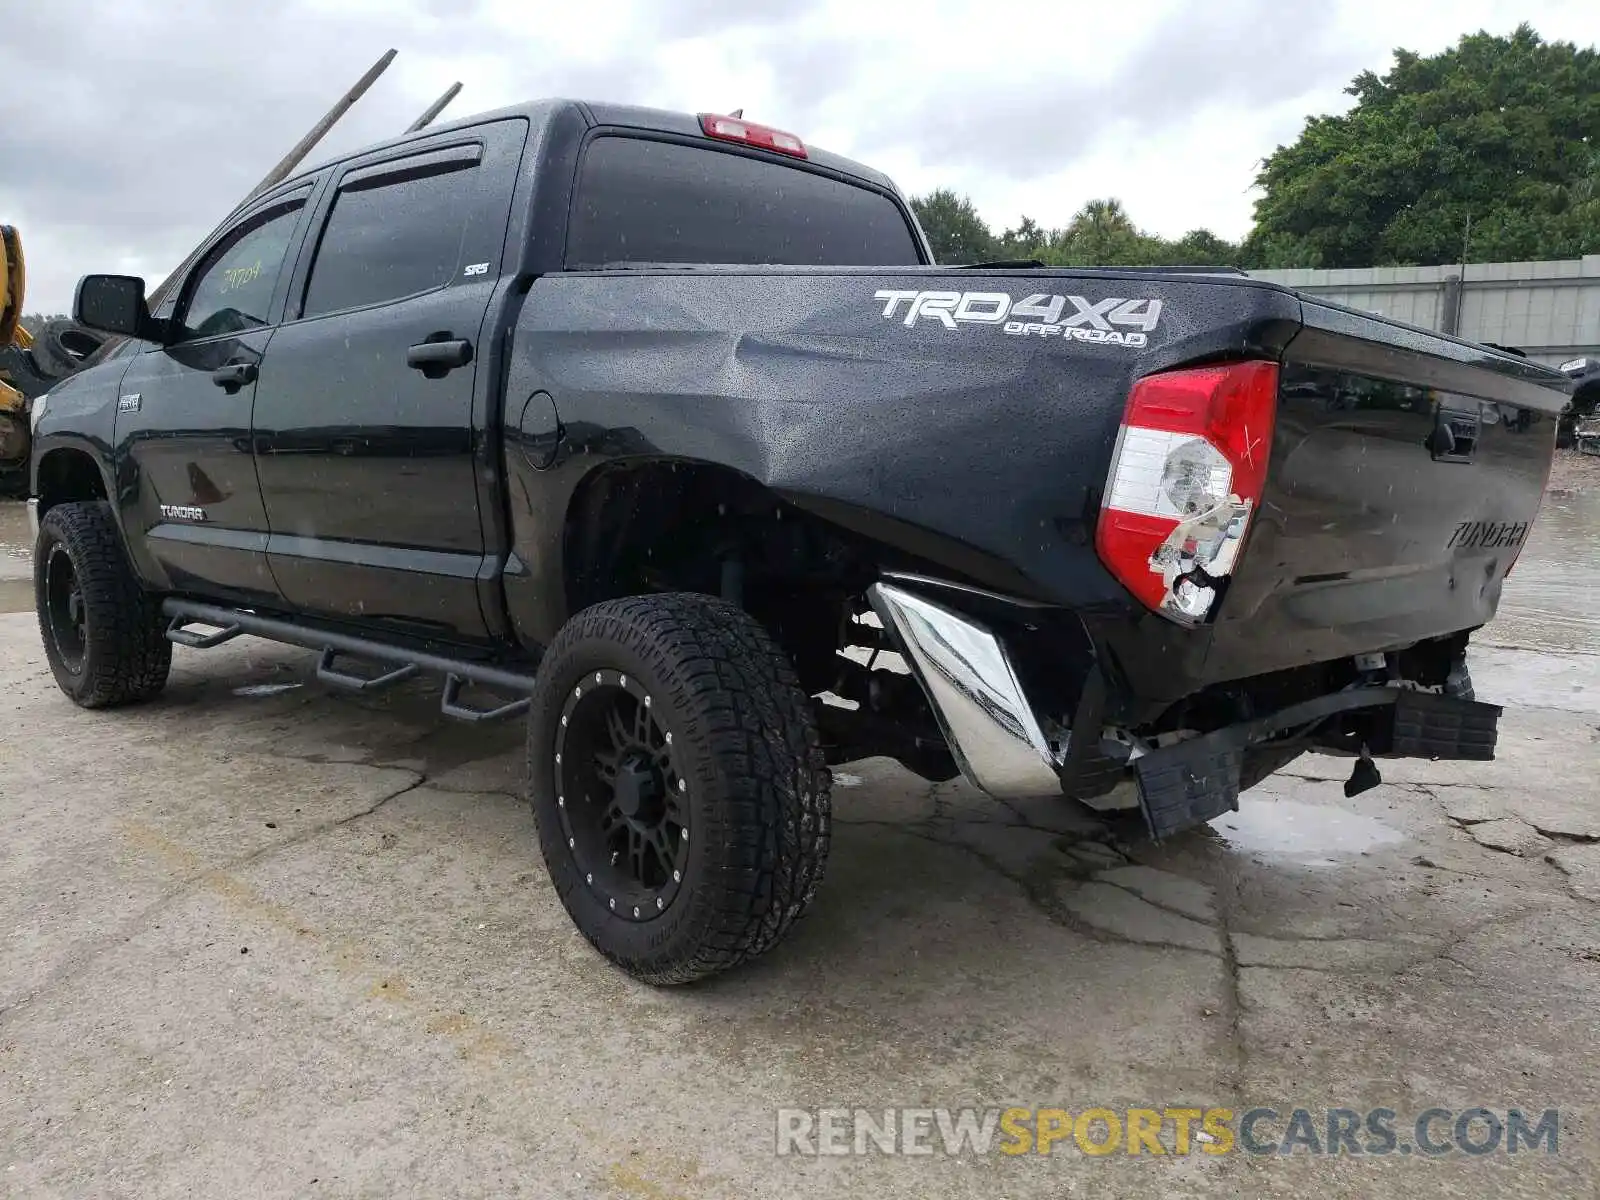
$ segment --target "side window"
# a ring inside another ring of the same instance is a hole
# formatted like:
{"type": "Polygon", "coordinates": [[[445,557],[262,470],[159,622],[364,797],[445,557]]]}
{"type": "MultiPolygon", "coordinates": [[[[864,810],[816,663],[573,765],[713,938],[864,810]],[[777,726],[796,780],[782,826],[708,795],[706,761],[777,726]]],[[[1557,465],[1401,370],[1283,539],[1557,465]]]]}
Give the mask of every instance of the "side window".
{"type": "Polygon", "coordinates": [[[476,169],[476,158],[464,159],[458,154],[447,160],[408,168],[403,163],[343,184],[337,194],[312,266],[301,316],[308,317],[410,296],[441,287],[458,273],[468,226],[476,209],[481,172],[476,169]]]}
{"type": "Polygon", "coordinates": [[[303,198],[269,209],[247,220],[218,245],[190,280],[181,317],[184,341],[240,332],[267,324],[272,297],[304,204],[303,198]]]}

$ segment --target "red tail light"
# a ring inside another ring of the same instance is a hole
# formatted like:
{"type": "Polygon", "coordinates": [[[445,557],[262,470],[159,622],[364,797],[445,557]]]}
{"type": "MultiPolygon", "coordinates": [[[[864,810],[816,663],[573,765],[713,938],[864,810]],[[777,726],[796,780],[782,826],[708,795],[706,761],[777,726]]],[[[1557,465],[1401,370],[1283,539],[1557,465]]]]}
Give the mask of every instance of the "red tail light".
{"type": "Polygon", "coordinates": [[[715,114],[700,114],[699,119],[702,130],[706,136],[714,139],[751,146],[802,159],[809,157],[806,148],[801,139],[792,134],[734,117],[715,114]]]}
{"type": "Polygon", "coordinates": [[[1142,378],[1132,388],[1108,478],[1095,541],[1099,556],[1116,577],[1148,607],[1181,624],[1196,624],[1208,615],[1217,596],[1216,582],[1231,574],[1241,544],[1260,501],[1265,480],[1277,403],[1278,369],[1276,363],[1254,361],[1179,370],[1142,378]]]}

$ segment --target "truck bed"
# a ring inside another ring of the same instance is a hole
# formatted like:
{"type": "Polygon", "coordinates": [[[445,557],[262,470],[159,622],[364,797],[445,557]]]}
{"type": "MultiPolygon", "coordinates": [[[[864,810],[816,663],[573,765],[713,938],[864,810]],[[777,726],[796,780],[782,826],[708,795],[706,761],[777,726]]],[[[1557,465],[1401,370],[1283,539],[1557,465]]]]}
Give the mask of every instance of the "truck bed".
{"type": "Polygon", "coordinates": [[[1279,286],[1224,274],[1059,270],[867,270],[696,266],[570,272],[537,280],[517,327],[512,354],[513,395],[541,388],[558,397],[562,421],[591,432],[591,447],[724,463],[827,520],[895,546],[979,587],[1079,614],[1133,691],[1160,701],[1212,683],[1400,645],[1477,626],[1492,617],[1501,583],[1538,508],[1563,397],[1561,376],[1513,356],[1310,300],[1279,286]],[[1127,396],[1137,378],[1197,362],[1261,357],[1281,363],[1281,392],[1266,492],[1229,590],[1207,624],[1186,630],[1141,609],[1095,555],[1094,527],[1127,396]],[[1017,330],[985,296],[1016,309],[1031,297],[1063,297],[1062,321],[1087,308],[1100,314],[1073,327],[1099,339],[1017,330]],[[1160,313],[1148,330],[1109,322],[1113,301],[1160,313]],[[1429,449],[1441,423],[1454,430],[1452,453],[1429,449]],[[914,312],[914,297],[932,295],[945,307],[914,312]]]}

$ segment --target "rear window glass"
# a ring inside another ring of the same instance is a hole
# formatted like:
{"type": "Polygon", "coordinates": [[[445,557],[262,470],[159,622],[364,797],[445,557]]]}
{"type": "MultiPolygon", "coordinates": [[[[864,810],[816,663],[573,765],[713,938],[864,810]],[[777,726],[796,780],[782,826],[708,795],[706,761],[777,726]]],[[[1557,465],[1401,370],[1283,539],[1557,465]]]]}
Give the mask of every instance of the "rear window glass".
{"type": "Polygon", "coordinates": [[[694,263],[827,266],[917,265],[917,244],[899,207],[883,194],[801,169],[709,148],[611,135],[591,142],[582,164],[568,238],[567,263],[573,267],[617,263],[694,263]]]}

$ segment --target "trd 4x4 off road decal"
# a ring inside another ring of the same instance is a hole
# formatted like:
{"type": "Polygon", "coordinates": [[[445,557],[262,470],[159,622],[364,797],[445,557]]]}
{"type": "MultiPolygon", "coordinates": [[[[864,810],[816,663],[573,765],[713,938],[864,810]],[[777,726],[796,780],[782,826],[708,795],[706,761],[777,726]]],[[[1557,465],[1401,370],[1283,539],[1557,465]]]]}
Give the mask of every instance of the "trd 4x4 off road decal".
{"type": "Polygon", "coordinates": [[[876,290],[875,299],[884,303],[882,314],[887,319],[901,318],[907,327],[929,319],[954,330],[959,323],[999,325],[1011,336],[1053,338],[1143,347],[1159,322],[1163,302],[1155,299],[1111,297],[1092,302],[1083,296],[1034,293],[1014,302],[1010,293],[903,290],[876,290]]]}

